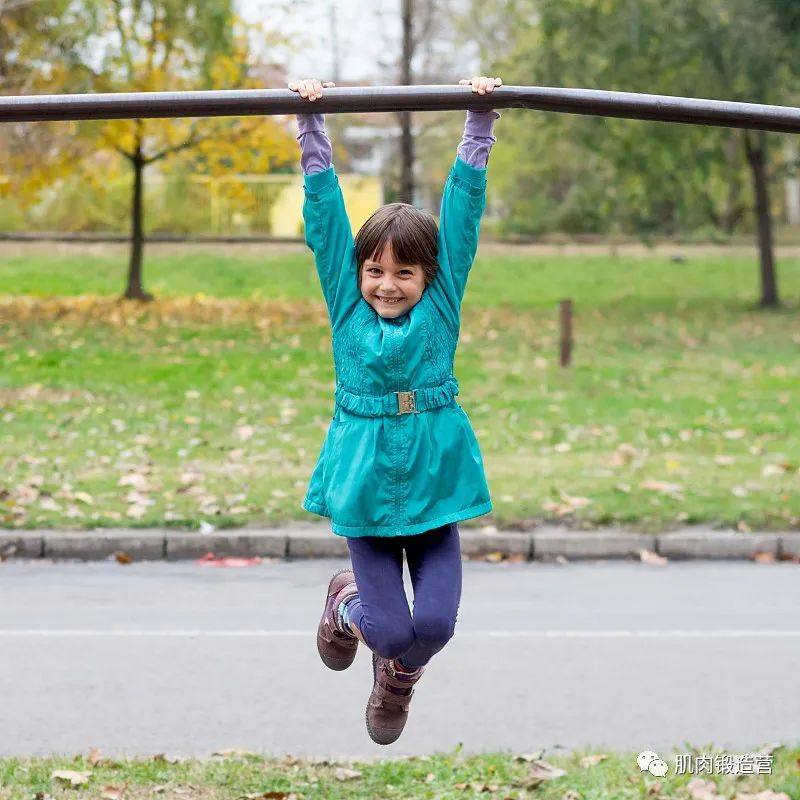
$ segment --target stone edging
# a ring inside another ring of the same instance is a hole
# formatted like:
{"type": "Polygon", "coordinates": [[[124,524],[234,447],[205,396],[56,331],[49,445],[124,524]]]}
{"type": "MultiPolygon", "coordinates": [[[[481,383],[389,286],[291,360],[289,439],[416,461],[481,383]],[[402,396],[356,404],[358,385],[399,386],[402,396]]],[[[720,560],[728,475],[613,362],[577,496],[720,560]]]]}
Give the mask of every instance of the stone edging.
{"type": "MultiPolygon", "coordinates": [[[[197,559],[210,552],[219,557],[310,558],[336,558],[349,556],[346,539],[333,534],[326,526],[293,524],[277,529],[237,529],[207,534],[167,529],[107,529],[92,531],[0,531],[0,560],[7,558],[96,561],[111,558],[123,553],[135,561],[197,559]]],[[[489,557],[495,560],[550,561],[564,559],[639,559],[644,550],[672,559],[752,559],[758,554],[767,554],[766,559],[800,559],[800,531],[747,533],[697,526],[660,534],[648,534],[611,530],[581,531],[543,525],[530,532],[460,529],[462,552],[465,557],[489,557]]]]}

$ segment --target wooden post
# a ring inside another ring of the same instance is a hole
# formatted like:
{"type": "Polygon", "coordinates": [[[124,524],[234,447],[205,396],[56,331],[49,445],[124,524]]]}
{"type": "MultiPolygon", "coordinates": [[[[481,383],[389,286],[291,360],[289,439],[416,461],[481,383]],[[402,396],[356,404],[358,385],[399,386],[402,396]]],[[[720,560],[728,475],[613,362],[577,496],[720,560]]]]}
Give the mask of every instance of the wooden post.
{"type": "Polygon", "coordinates": [[[563,299],[560,304],[560,366],[565,367],[570,366],[571,362],[572,342],[572,303],[571,299],[563,299]]]}

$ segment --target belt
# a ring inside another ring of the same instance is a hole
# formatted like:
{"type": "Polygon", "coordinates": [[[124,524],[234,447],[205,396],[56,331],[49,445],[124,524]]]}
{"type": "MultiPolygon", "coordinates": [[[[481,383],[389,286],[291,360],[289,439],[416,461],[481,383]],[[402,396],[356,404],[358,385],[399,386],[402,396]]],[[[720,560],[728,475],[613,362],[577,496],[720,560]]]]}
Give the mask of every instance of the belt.
{"type": "Polygon", "coordinates": [[[372,417],[398,415],[423,412],[448,405],[459,392],[458,381],[453,376],[438,386],[399,391],[376,396],[358,394],[338,386],[335,392],[335,399],[338,405],[347,411],[361,416],[372,417]]]}

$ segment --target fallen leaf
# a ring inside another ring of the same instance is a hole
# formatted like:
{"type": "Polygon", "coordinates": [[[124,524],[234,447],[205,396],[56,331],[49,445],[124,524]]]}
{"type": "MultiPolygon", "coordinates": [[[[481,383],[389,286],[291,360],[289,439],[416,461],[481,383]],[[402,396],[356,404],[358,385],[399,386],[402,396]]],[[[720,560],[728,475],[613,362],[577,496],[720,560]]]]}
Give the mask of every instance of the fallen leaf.
{"type": "Polygon", "coordinates": [[[39,507],[44,510],[57,512],[62,510],[62,507],[54,500],[50,497],[44,497],[39,503],[39,507]]]}
{"type": "Polygon", "coordinates": [[[172,764],[176,764],[181,763],[184,759],[180,757],[174,756],[168,756],[163,753],[159,753],[154,755],[152,760],[156,762],[172,764]]]}
{"type": "Polygon", "coordinates": [[[91,766],[95,766],[103,760],[100,749],[96,748],[91,748],[88,755],[86,759],[91,766]]]}
{"type": "Polygon", "coordinates": [[[254,427],[249,425],[244,425],[235,427],[235,432],[240,441],[247,441],[254,435],[255,431],[254,427]]]}
{"type": "Polygon", "coordinates": [[[338,767],[335,771],[334,775],[337,780],[342,781],[356,779],[361,777],[362,773],[356,770],[340,767],[338,767]]]}
{"type": "Polygon", "coordinates": [[[546,762],[541,760],[535,760],[531,762],[529,777],[541,781],[554,779],[566,775],[565,771],[546,762]]]}
{"type": "Polygon", "coordinates": [[[519,754],[515,756],[514,760],[518,761],[533,762],[541,759],[544,751],[541,750],[534,753],[525,753],[519,754]]]}
{"type": "Polygon", "coordinates": [[[644,563],[656,565],[663,565],[669,562],[667,558],[647,549],[642,549],[639,554],[641,563],[644,563]]]}
{"type": "Polygon", "coordinates": [[[762,474],[764,477],[777,476],[783,475],[785,471],[782,465],[774,464],[770,464],[763,467],[762,474]]]}
{"type": "Polygon", "coordinates": [[[651,480],[640,483],[640,488],[641,488],[666,494],[673,494],[679,492],[684,488],[681,485],[662,481],[651,480]]]}
{"type": "Polygon", "coordinates": [[[593,766],[599,763],[608,758],[608,756],[604,754],[593,754],[580,759],[581,766],[586,767],[593,766]]]}
{"type": "Polygon", "coordinates": [[[770,790],[766,790],[755,794],[749,793],[739,793],[734,796],[733,800],[791,800],[788,794],[782,793],[777,793],[770,790]]]}
{"type": "Polygon", "coordinates": [[[101,798],[104,800],[120,800],[124,795],[127,785],[122,787],[116,787],[112,785],[104,787],[101,794],[101,798]]]}
{"type": "Polygon", "coordinates": [[[18,503],[27,505],[36,501],[40,495],[39,489],[23,484],[16,487],[14,494],[18,503]]]}
{"type": "Polygon", "coordinates": [[[747,433],[745,429],[736,429],[734,430],[729,430],[724,432],[724,437],[730,439],[740,439],[744,437],[747,433]]]}
{"type": "Polygon", "coordinates": [[[51,778],[62,781],[69,784],[74,787],[87,785],[92,775],[91,771],[85,772],[66,770],[56,770],[51,773],[51,778]]]}
{"type": "Polygon", "coordinates": [[[694,778],[687,783],[687,789],[694,800],[719,800],[719,796],[717,793],[716,785],[713,781],[694,778]]]}
{"type": "Polygon", "coordinates": [[[231,757],[240,757],[257,755],[256,753],[246,750],[234,748],[226,748],[213,752],[213,756],[218,756],[226,758],[231,757]]]}
{"type": "Polygon", "coordinates": [[[635,447],[628,443],[621,443],[616,449],[607,462],[612,466],[625,466],[633,460],[637,453],[637,451],[635,447]]]}
{"type": "Polygon", "coordinates": [[[114,556],[117,562],[124,565],[130,564],[134,561],[133,557],[129,554],[125,552],[120,551],[115,553],[114,556]]]}
{"type": "Polygon", "coordinates": [[[147,491],[148,487],[148,481],[145,475],[138,473],[129,473],[120,478],[117,484],[119,486],[130,486],[139,491],[147,491]]]}
{"type": "Polygon", "coordinates": [[[128,504],[136,504],[144,506],[151,506],[155,504],[155,501],[148,495],[135,490],[131,490],[123,498],[128,504]]]}

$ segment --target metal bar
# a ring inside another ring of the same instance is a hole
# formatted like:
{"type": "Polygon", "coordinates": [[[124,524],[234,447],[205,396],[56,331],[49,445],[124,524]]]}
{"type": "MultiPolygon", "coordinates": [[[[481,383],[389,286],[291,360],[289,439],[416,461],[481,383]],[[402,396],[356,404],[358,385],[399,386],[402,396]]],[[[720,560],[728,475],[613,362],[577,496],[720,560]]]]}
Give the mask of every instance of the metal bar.
{"type": "Polygon", "coordinates": [[[521,108],[579,114],[800,133],[800,109],[796,108],[726,101],[572,88],[502,86],[489,95],[480,96],[472,92],[469,86],[431,86],[353,87],[326,89],[323,98],[312,103],[285,89],[165,92],[71,95],[41,95],[0,97],[0,122],[265,115],[308,113],[313,112],[330,113],[521,108]]]}

